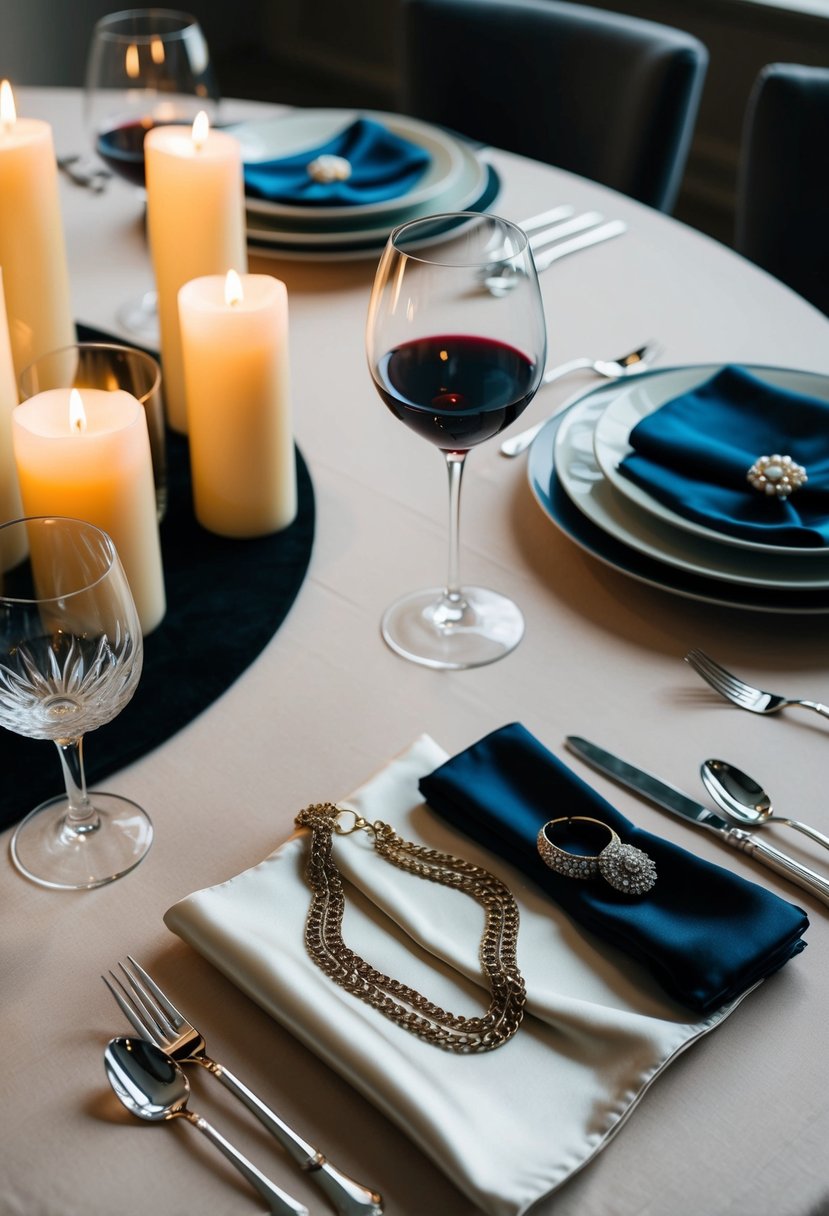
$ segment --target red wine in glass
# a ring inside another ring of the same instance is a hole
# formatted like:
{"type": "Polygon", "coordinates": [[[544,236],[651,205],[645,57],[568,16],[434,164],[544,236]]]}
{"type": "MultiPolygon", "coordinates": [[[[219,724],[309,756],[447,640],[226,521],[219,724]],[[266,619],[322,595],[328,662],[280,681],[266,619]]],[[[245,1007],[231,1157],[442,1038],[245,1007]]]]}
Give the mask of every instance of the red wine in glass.
{"type": "Polygon", "coordinates": [[[171,124],[161,123],[148,116],[148,118],[125,121],[103,130],[97,135],[96,148],[97,153],[110,169],[135,186],[145,187],[144,139],[149,130],[157,126],[171,124]]]}
{"type": "Polygon", "coordinates": [[[534,393],[537,382],[536,366],[532,359],[511,345],[491,338],[457,334],[421,338],[398,345],[382,358],[376,371],[376,382],[379,393],[394,416],[421,436],[445,451],[463,451],[500,433],[518,417],[534,393]]]}

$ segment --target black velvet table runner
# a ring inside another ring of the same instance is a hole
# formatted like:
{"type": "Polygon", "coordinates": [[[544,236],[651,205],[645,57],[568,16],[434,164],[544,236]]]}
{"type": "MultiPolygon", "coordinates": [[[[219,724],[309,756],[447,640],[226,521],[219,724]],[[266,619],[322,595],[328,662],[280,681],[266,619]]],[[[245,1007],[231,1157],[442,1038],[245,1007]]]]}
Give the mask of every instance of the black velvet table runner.
{"type": "MultiPolygon", "coordinates": [[[[168,506],[160,529],[168,609],[162,623],[146,638],[143,673],[133,699],[113,721],[89,734],[85,748],[86,781],[90,787],[167,740],[219,697],[262,651],[287,615],[307,572],[314,537],[315,509],[313,489],[307,466],[297,449],[298,511],[296,520],[280,533],[250,540],[226,539],[205,531],[194,518],[191,495],[187,438],[167,433],[168,506]]],[[[62,792],[63,785],[59,758],[54,745],[0,729],[0,829],[12,825],[42,801],[62,792]]],[[[105,340],[106,336],[79,330],[80,340],[105,340]]]]}

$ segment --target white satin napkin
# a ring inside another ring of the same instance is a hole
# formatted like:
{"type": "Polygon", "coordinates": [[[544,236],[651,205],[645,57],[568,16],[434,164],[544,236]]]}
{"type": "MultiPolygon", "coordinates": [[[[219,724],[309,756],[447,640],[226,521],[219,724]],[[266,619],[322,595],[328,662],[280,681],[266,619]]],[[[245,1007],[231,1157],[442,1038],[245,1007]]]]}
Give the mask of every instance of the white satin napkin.
{"type": "MultiPolygon", "coordinates": [[[[342,802],[370,821],[382,819],[405,838],[470,859],[504,879],[521,906],[518,958],[527,986],[527,1016],[513,1040],[488,1054],[454,1056],[413,1036],[328,979],[307,955],[302,934],[311,894],[304,877],[309,833],[298,832],[255,868],[181,900],[164,914],[167,926],[187,941],[403,1129],[461,1189],[491,1216],[517,1216],[587,1163],[605,1145],[661,1070],[692,1042],[718,1025],[738,1002],[700,1021],[687,1021],[689,1011],[671,1001],[638,964],[583,932],[510,866],[447,827],[420,799],[417,781],[449,758],[427,735],[342,802]]],[[[366,832],[335,839],[334,858],[348,882],[343,934],[348,945],[384,972],[407,983],[453,1013],[481,1014],[489,1000],[482,988],[477,954],[484,921],[482,909],[465,895],[400,871],[377,855],[366,832]]]]}

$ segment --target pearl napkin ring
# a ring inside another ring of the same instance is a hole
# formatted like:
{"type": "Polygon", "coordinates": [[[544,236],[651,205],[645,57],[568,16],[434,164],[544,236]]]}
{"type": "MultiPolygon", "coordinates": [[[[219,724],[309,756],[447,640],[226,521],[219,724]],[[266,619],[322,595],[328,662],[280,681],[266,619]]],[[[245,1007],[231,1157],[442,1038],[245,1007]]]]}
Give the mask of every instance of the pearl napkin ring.
{"type": "Polygon", "coordinates": [[[537,848],[542,859],[549,868],[567,877],[589,879],[600,876],[613,888],[625,894],[636,895],[644,894],[654,886],[657,877],[655,864],[647,853],[629,844],[623,844],[619,836],[610,826],[599,820],[581,816],[569,816],[549,821],[540,829],[537,839],[537,848]],[[596,856],[569,852],[552,842],[550,835],[553,829],[565,830],[576,824],[589,824],[602,829],[610,835],[610,841],[596,856]]]}
{"type": "Polygon", "coordinates": [[[761,456],[752,464],[747,473],[747,479],[754,489],[766,495],[784,499],[808,481],[806,469],[787,455],[774,454],[770,456],[761,456]]]}
{"type": "Polygon", "coordinates": [[[307,165],[307,173],[314,181],[327,184],[336,181],[344,181],[349,179],[352,173],[352,166],[346,158],[331,154],[321,154],[307,165]]]}

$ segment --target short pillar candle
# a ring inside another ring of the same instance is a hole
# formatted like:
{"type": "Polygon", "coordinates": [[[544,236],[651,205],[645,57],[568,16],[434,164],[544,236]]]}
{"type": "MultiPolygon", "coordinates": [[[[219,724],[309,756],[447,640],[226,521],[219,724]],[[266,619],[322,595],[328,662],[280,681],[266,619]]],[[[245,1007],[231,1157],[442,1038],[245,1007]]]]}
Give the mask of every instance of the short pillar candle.
{"type": "Polygon", "coordinates": [[[0,82],[0,260],[16,378],[29,363],[51,350],[71,344],[76,340],[71,304],[68,268],[60,205],[54,144],[50,124],[40,120],[17,118],[11,89],[7,81],[0,82]]]}
{"type": "Polygon", "coordinates": [[[208,129],[206,115],[201,114],[191,128],[180,126],[160,126],[147,132],[144,144],[146,171],[148,234],[157,290],[164,383],[163,393],[169,426],[180,433],[188,431],[177,296],[182,285],[195,277],[225,272],[230,265],[245,271],[247,264],[244,195],[240,143],[228,133],[208,129]]]}
{"type": "Polygon", "coordinates": [[[293,438],[288,349],[288,302],[285,284],[267,275],[236,275],[232,272],[226,276],[205,276],[187,283],[178,294],[187,398],[192,484],[196,518],[206,529],[227,537],[255,537],[284,529],[295,519],[297,508],[296,467],[293,438]]]}
{"type": "Polygon", "coordinates": [[[137,399],[125,391],[63,389],[42,391],[17,407],[12,416],[14,451],[24,512],[28,516],[61,515],[86,520],[108,533],[116,546],[134,597],[143,633],[148,634],[164,617],[166,603],[149,439],[145,414],[137,399]]]}

